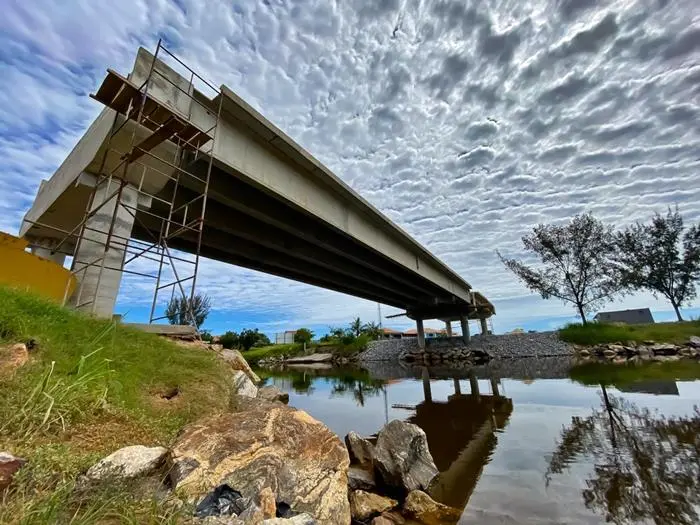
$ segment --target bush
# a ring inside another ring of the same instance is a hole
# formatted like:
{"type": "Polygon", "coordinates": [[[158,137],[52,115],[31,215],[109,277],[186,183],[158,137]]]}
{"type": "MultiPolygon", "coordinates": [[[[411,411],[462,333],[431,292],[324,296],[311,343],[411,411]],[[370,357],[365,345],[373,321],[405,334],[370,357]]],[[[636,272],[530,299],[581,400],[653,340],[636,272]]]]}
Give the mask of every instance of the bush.
{"type": "Polygon", "coordinates": [[[236,332],[228,331],[219,337],[219,341],[221,345],[225,348],[229,349],[233,349],[238,348],[239,344],[239,336],[236,332]]]}
{"type": "Polygon", "coordinates": [[[314,335],[312,331],[307,328],[300,328],[296,330],[294,337],[294,342],[301,344],[309,344],[312,340],[314,335]]]}

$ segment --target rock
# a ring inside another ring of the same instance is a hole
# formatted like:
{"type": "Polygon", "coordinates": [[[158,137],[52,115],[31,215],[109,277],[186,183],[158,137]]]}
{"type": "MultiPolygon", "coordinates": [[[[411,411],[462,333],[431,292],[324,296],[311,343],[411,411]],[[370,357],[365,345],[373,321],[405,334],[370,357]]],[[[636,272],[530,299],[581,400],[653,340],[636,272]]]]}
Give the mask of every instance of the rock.
{"type": "Polygon", "coordinates": [[[289,400],[289,395],[287,392],[283,392],[282,390],[275,386],[264,386],[258,390],[257,397],[264,400],[272,402],[278,401],[286,404],[289,400]]]}
{"type": "Polygon", "coordinates": [[[603,354],[606,358],[611,359],[615,358],[617,356],[617,352],[608,348],[604,350],[603,354]]]}
{"type": "Polygon", "coordinates": [[[384,523],[388,523],[390,525],[403,525],[406,523],[406,519],[397,511],[392,511],[390,512],[384,512],[379,518],[386,520],[384,523]]]}
{"type": "Polygon", "coordinates": [[[371,521],[371,525],[396,525],[395,522],[386,517],[382,515],[376,517],[371,521]]]}
{"type": "Polygon", "coordinates": [[[162,447],[147,447],[140,445],[123,447],[106,457],[88,469],[85,478],[89,481],[99,481],[114,477],[125,480],[145,477],[155,473],[165,464],[169,449],[162,447]]]}
{"type": "Polygon", "coordinates": [[[345,442],[352,462],[364,466],[372,468],[373,463],[374,447],[371,442],[352,431],[345,436],[345,442]]]}
{"type": "Polygon", "coordinates": [[[585,348],[583,348],[577,351],[580,356],[586,357],[590,356],[591,353],[589,349],[585,348]]]}
{"type": "Polygon", "coordinates": [[[25,365],[29,359],[29,353],[27,347],[24,343],[19,343],[17,344],[1,347],[0,348],[0,377],[12,375],[17,369],[25,365]]]}
{"type": "Polygon", "coordinates": [[[348,485],[351,490],[373,490],[376,486],[376,484],[373,473],[363,469],[355,467],[350,467],[348,470],[348,485]]]}
{"type": "Polygon", "coordinates": [[[688,341],[688,345],[695,348],[700,348],[700,337],[698,336],[691,336],[688,341]]]}
{"type": "Polygon", "coordinates": [[[205,418],[186,427],[173,448],[171,477],[172,487],[187,494],[195,495],[224,483],[236,488],[245,497],[255,498],[265,486],[270,488],[278,501],[286,502],[297,512],[307,512],[316,518],[320,524],[350,524],[350,510],[347,493],[347,472],[349,461],[348,452],[336,435],[306,413],[279,403],[271,403],[256,399],[239,398],[239,412],[222,414],[205,418]]]}
{"type": "Polygon", "coordinates": [[[243,371],[254,384],[260,383],[260,379],[252,370],[239,350],[224,349],[220,354],[222,359],[234,370],[238,370],[243,371]]]}
{"type": "Polygon", "coordinates": [[[233,393],[240,396],[255,398],[258,393],[258,389],[249,378],[244,371],[238,370],[233,374],[233,393]]]}
{"type": "Polygon", "coordinates": [[[610,344],[606,347],[610,350],[616,353],[623,353],[625,352],[625,348],[623,346],[616,344],[610,344]]]}
{"type": "Polygon", "coordinates": [[[263,519],[270,519],[276,517],[276,512],[277,510],[276,505],[275,496],[273,492],[269,487],[264,487],[260,492],[258,497],[259,505],[263,515],[263,519]]]}
{"type": "Polygon", "coordinates": [[[675,345],[667,343],[654,344],[656,345],[651,346],[651,351],[656,355],[676,355],[679,349],[680,348],[675,345]]]}
{"type": "Polygon", "coordinates": [[[333,361],[334,357],[332,353],[315,353],[308,355],[291,358],[286,361],[288,364],[319,363],[325,363],[333,361]]]}
{"type": "Polygon", "coordinates": [[[27,462],[25,459],[17,457],[7,452],[0,452],[0,493],[8,488],[16,472],[27,462]]]}
{"type": "Polygon", "coordinates": [[[202,525],[248,525],[236,516],[208,516],[198,522],[202,525]]]}
{"type": "Polygon", "coordinates": [[[395,419],[389,423],[379,432],[376,445],[374,449],[374,463],[376,471],[387,486],[404,493],[419,489],[427,489],[438,472],[429,450],[426,436],[423,430],[416,425],[395,419]]]}
{"type": "Polygon", "coordinates": [[[361,520],[365,520],[373,516],[392,509],[398,505],[397,501],[392,499],[368,492],[357,490],[350,493],[350,506],[353,519],[361,520]]]}
{"type": "Polygon", "coordinates": [[[425,525],[443,525],[451,523],[457,523],[462,515],[462,511],[436,502],[424,492],[416,490],[409,493],[403,505],[404,514],[408,517],[416,520],[425,525]]]}
{"type": "Polygon", "coordinates": [[[317,525],[318,523],[313,516],[308,513],[302,513],[291,517],[285,518],[280,518],[280,517],[264,520],[260,525],[317,525]]]}

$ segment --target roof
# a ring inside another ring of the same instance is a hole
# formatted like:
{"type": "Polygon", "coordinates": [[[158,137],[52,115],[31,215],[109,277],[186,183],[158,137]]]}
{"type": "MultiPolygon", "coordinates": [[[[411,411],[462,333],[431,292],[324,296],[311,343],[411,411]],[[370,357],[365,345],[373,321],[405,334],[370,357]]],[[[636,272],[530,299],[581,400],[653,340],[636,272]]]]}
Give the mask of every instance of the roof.
{"type": "Polygon", "coordinates": [[[401,332],[390,328],[382,328],[382,333],[387,334],[401,334],[401,332]]]}
{"type": "Polygon", "coordinates": [[[642,308],[640,309],[632,309],[616,311],[602,312],[597,313],[594,318],[596,321],[613,323],[614,322],[619,322],[629,324],[650,324],[655,322],[649,308],[642,308]]]}
{"type": "MultiPolygon", "coordinates": [[[[435,334],[446,335],[447,331],[444,329],[435,329],[427,327],[425,328],[424,329],[424,333],[427,334],[435,334]]],[[[405,335],[417,335],[417,329],[413,328],[407,330],[402,333],[405,335]]]]}

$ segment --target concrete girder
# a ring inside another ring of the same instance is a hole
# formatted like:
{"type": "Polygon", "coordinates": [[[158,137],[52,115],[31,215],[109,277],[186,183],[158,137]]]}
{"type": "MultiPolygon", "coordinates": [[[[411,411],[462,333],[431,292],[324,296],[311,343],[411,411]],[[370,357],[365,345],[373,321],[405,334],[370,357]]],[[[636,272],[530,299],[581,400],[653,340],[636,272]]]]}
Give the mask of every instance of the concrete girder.
{"type": "MultiPolygon", "coordinates": [[[[223,251],[209,246],[202,246],[201,252],[202,256],[280,277],[302,282],[307,282],[310,277],[308,271],[302,272],[297,269],[264,263],[241,255],[223,251]]],[[[335,281],[326,281],[323,277],[314,276],[316,285],[352,296],[358,296],[358,292],[335,281]]],[[[369,292],[361,296],[368,300],[398,307],[399,299],[369,292]]],[[[174,249],[188,252],[194,250],[194,242],[181,238],[177,238],[169,246],[174,249]]]]}

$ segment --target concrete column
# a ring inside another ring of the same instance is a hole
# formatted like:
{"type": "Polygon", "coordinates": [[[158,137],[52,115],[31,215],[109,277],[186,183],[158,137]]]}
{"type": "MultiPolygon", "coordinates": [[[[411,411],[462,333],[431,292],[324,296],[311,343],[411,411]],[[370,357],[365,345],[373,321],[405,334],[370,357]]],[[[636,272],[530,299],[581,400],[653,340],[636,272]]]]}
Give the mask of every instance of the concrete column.
{"type": "Polygon", "coordinates": [[[488,329],[487,322],[486,318],[480,318],[481,332],[482,335],[487,335],[488,333],[488,329]]]}
{"type": "Polygon", "coordinates": [[[459,380],[460,379],[454,378],[453,380],[454,386],[454,390],[456,395],[461,395],[461,386],[459,380]]]}
{"type": "Polygon", "coordinates": [[[471,395],[477,399],[480,399],[480,393],[479,388],[478,381],[473,371],[469,371],[469,376],[471,395]]]}
{"type": "Polygon", "coordinates": [[[500,397],[499,389],[498,385],[498,381],[496,378],[492,377],[490,379],[492,390],[493,395],[496,397],[500,397]]]}
{"type": "MultiPolygon", "coordinates": [[[[74,307],[99,317],[108,318],[112,316],[118,293],[122,275],[121,269],[124,261],[125,249],[124,244],[126,239],[130,238],[134,220],[133,216],[122,206],[117,206],[117,196],[110,198],[86,223],[90,230],[86,229],[74,262],[78,285],[70,302],[74,307]],[[107,251],[104,250],[111,224],[112,234],[107,251]]],[[[119,187],[117,181],[105,181],[97,188],[91,209],[95,209],[108,199],[119,187]]],[[[122,190],[121,201],[136,208],[138,200],[138,192],[133,186],[127,185],[122,190]]]]}
{"type": "Polygon", "coordinates": [[[447,334],[448,337],[452,337],[452,328],[451,321],[445,321],[445,326],[447,334]]]}
{"type": "Polygon", "coordinates": [[[31,251],[32,254],[47,260],[49,260],[61,266],[63,266],[65,262],[66,255],[61,253],[52,253],[50,248],[47,248],[39,246],[32,246],[31,251]]]}
{"type": "Polygon", "coordinates": [[[426,346],[425,343],[425,336],[423,323],[423,319],[416,319],[418,345],[420,349],[424,350],[426,346]]]}
{"type": "Polygon", "coordinates": [[[461,316],[460,319],[463,340],[466,345],[470,342],[470,334],[469,329],[468,318],[465,316],[461,316]]]}
{"type": "Polygon", "coordinates": [[[432,401],[432,395],[431,391],[430,378],[428,369],[425,366],[422,370],[422,379],[424,394],[424,400],[429,403],[433,402],[432,401]]]}

